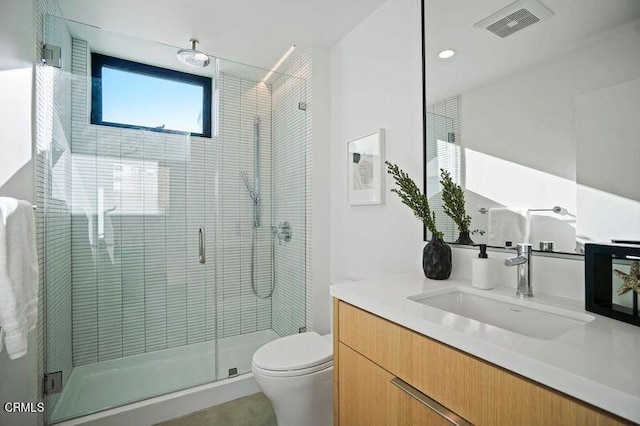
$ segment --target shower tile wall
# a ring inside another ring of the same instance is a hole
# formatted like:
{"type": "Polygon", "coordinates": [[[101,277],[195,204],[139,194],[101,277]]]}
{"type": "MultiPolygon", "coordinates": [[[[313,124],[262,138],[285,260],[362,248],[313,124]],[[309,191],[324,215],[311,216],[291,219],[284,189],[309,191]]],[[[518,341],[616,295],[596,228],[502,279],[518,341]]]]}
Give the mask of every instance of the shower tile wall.
{"type": "Polygon", "coordinates": [[[310,315],[305,314],[310,311],[311,278],[305,265],[310,264],[310,234],[307,227],[310,223],[310,210],[306,208],[310,202],[307,192],[310,182],[311,115],[312,108],[311,85],[311,49],[307,48],[295,61],[282,77],[275,82],[272,87],[274,156],[273,162],[274,196],[274,223],[289,221],[293,229],[293,238],[289,241],[275,246],[275,259],[276,283],[273,298],[273,330],[282,336],[297,333],[302,326],[311,329],[310,315]],[[299,109],[299,102],[305,102],[307,106],[306,112],[299,109]]]}
{"type": "MultiPolygon", "coordinates": [[[[268,89],[224,74],[219,80],[221,129],[218,140],[88,125],[88,47],[85,41],[73,39],[72,124],[73,180],[72,250],[73,316],[73,362],[74,366],[215,339],[216,331],[223,337],[271,328],[271,304],[269,300],[255,300],[250,282],[252,221],[251,202],[240,176],[241,169],[253,178],[253,119],[256,114],[261,117],[261,180],[263,219],[258,245],[261,252],[266,252],[271,240],[267,232],[270,221],[270,167],[271,98],[268,89]],[[206,230],[207,264],[198,263],[198,231],[201,227],[206,230]],[[106,210],[116,207],[115,211],[105,214],[102,226],[95,212],[99,204],[106,210]],[[103,203],[98,202],[99,187],[103,189],[103,203]],[[216,318],[216,281],[218,286],[216,318]]],[[[270,286],[270,258],[260,255],[258,267],[259,290],[266,293],[270,286]]]]}
{"type": "MultiPolygon", "coordinates": [[[[71,212],[70,208],[71,184],[71,157],[70,152],[71,124],[71,83],[67,75],[70,70],[71,37],[64,21],[49,15],[62,13],[56,0],[37,0],[35,4],[35,22],[36,58],[42,58],[42,44],[46,42],[60,47],[64,58],[62,70],[42,66],[39,59],[35,69],[36,159],[36,174],[37,234],[40,281],[39,292],[38,351],[38,376],[43,377],[43,366],[48,371],[63,371],[63,385],[68,379],[72,369],[71,340],[72,317],[71,312],[71,212]],[[46,332],[48,337],[46,343],[47,363],[44,359],[45,305],[47,305],[46,332]],[[45,298],[44,286],[45,278],[48,284],[45,298]],[[46,228],[44,221],[46,213],[46,228]]],[[[50,395],[47,400],[47,406],[54,406],[60,395],[50,395]]],[[[39,380],[38,395],[42,395],[42,384],[39,380]]],[[[37,422],[42,425],[45,419],[40,415],[37,422]]]]}

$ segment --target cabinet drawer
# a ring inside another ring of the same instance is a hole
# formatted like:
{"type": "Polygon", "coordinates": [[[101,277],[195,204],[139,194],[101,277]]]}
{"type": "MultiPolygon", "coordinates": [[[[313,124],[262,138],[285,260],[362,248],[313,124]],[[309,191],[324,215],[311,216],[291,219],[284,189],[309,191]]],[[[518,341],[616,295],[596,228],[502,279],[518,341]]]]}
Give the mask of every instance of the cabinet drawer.
{"type": "Polygon", "coordinates": [[[343,302],[338,302],[338,340],[350,347],[386,370],[471,422],[478,425],[523,424],[601,425],[630,424],[615,416],[460,351],[343,302]]]}
{"type": "MultiPolygon", "coordinates": [[[[392,383],[398,379],[382,368],[342,343],[339,350],[340,361],[339,385],[340,399],[340,425],[410,425],[449,426],[453,424],[437,412],[422,403],[417,399],[392,383]]],[[[447,414],[446,409],[442,410],[443,414],[447,414]]]]}

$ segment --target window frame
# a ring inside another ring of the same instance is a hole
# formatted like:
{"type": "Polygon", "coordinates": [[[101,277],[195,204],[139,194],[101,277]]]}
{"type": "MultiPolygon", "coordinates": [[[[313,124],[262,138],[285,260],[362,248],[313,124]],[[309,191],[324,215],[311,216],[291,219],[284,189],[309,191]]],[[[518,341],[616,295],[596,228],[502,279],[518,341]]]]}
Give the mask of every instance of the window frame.
{"type": "Polygon", "coordinates": [[[91,124],[123,128],[139,129],[164,133],[181,134],[211,138],[212,128],[212,82],[211,78],[136,62],[92,52],[91,57],[91,107],[90,120],[91,124]],[[158,78],[195,85],[203,88],[203,103],[202,107],[203,127],[202,133],[196,133],[185,131],[149,127],[131,124],[103,121],[102,116],[102,70],[105,66],[115,69],[158,78]]]}

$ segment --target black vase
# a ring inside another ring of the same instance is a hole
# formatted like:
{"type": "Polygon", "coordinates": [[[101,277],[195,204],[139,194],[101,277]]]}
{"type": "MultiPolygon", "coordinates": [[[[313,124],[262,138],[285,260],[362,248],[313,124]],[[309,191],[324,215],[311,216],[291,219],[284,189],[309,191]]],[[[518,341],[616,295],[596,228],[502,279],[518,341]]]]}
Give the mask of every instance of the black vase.
{"type": "Polygon", "coordinates": [[[460,232],[459,238],[455,241],[456,244],[471,245],[475,244],[471,238],[470,239],[470,235],[469,231],[465,231],[467,232],[460,232]]]}
{"type": "Polygon", "coordinates": [[[451,248],[440,238],[438,238],[434,233],[430,242],[427,243],[423,250],[423,270],[426,277],[430,279],[439,280],[444,280],[449,278],[452,268],[452,259],[451,248]]]}

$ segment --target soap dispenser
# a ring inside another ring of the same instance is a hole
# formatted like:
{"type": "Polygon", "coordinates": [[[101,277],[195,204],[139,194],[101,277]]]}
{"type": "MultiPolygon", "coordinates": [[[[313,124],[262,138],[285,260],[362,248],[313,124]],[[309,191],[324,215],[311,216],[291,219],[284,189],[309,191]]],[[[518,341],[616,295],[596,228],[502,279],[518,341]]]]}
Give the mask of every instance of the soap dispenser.
{"type": "Polygon", "coordinates": [[[491,289],[495,287],[495,281],[491,273],[491,263],[489,258],[488,260],[487,249],[487,244],[479,244],[480,252],[477,258],[472,259],[472,286],[481,289],[491,289]]]}

